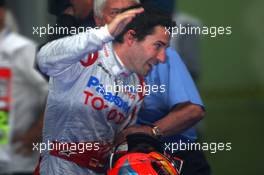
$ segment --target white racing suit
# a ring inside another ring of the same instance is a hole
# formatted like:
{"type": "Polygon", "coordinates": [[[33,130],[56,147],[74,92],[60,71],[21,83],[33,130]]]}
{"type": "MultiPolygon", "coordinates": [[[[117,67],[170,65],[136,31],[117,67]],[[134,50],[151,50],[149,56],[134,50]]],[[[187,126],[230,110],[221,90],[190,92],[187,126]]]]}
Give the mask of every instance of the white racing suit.
{"type": "MultiPolygon", "coordinates": [[[[41,71],[50,76],[49,87],[49,92],[45,114],[43,134],[43,142],[48,146],[49,142],[70,143],[90,143],[87,149],[91,149],[98,150],[98,143],[102,144],[113,143],[114,136],[133,121],[136,112],[140,106],[143,95],[132,90],[117,90],[118,86],[112,85],[133,85],[137,87],[143,84],[137,75],[126,70],[112,48],[111,37],[106,26],[99,29],[54,41],[44,46],[38,54],[37,60],[41,71]]],[[[40,175],[86,175],[99,174],[86,167],[80,166],[71,161],[51,155],[47,147],[41,157],[40,168],[40,175]]],[[[76,154],[81,154],[86,150],[74,147],[70,147],[70,149],[63,149],[59,148],[57,154],[68,157],[74,156],[76,154]]],[[[97,160],[91,163],[96,164],[97,160]]],[[[88,152],[89,157],[92,154],[88,152]]]]}

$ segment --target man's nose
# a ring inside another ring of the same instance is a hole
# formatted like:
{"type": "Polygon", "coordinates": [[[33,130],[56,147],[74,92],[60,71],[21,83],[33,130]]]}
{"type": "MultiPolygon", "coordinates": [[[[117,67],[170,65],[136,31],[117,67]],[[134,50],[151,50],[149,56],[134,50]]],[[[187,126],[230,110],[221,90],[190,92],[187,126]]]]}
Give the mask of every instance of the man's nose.
{"type": "Polygon", "coordinates": [[[158,53],[157,58],[160,63],[165,63],[166,59],[166,53],[165,49],[163,49],[158,53]]]}

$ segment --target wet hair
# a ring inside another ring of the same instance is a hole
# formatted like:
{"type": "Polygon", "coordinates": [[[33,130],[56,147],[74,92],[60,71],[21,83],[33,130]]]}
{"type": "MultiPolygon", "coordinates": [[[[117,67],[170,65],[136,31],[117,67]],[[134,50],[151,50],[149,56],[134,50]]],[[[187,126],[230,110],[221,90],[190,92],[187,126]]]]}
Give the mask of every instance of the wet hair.
{"type": "MultiPolygon", "coordinates": [[[[138,41],[143,41],[147,35],[149,35],[153,34],[155,27],[158,26],[168,27],[172,26],[172,21],[171,17],[166,14],[161,12],[154,9],[149,9],[151,8],[145,9],[143,5],[144,10],[145,11],[139,14],[134,18],[132,20],[124,29],[115,39],[114,42],[121,43],[123,43],[124,35],[130,30],[134,30],[135,32],[134,36],[137,40],[138,41]]],[[[131,9],[138,8],[139,6],[138,4],[137,6],[129,7],[130,8],[123,10],[125,11],[131,9]]]]}

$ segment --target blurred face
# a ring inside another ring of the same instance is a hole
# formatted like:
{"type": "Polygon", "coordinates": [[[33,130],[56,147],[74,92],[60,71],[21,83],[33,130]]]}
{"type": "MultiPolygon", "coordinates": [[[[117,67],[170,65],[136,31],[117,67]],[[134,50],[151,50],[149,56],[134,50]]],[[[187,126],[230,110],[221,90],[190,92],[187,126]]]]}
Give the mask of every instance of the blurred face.
{"type": "Polygon", "coordinates": [[[121,13],[122,10],[131,6],[136,5],[136,3],[132,0],[106,0],[105,6],[104,7],[102,11],[103,14],[102,19],[96,19],[96,22],[98,26],[101,26],[110,23],[114,18],[114,17],[120,13],[121,13]]]}
{"type": "Polygon", "coordinates": [[[88,16],[92,10],[93,8],[93,0],[70,0],[71,3],[74,11],[75,16],[80,18],[82,19],[88,16]]]}
{"type": "Polygon", "coordinates": [[[169,36],[169,35],[165,33],[166,29],[162,26],[156,26],[154,30],[154,33],[150,35],[147,35],[144,40],[139,42],[137,41],[134,42],[131,49],[132,49],[132,54],[129,59],[130,61],[132,71],[137,73],[140,75],[146,76],[152,68],[155,65],[159,63],[164,63],[166,59],[166,55],[165,51],[168,46],[170,37],[169,36]]]}
{"type": "Polygon", "coordinates": [[[0,7],[0,29],[1,31],[4,27],[5,21],[5,9],[2,7],[0,7]]]}

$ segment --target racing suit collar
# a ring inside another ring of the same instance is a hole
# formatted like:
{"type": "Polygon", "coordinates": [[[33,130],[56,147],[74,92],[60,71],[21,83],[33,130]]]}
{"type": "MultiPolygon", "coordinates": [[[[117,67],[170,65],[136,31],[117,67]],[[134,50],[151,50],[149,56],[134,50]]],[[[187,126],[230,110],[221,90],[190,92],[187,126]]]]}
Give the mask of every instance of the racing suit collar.
{"type": "Polygon", "coordinates": [[[133,73],[127,69],[119,57],[116,53],[113,48],[112,43],[109,43],[110,50],[112,50],[111,54],[112,54],[113,59],[115,63],[115,64],[112,65],[111,69],[112,73],[116,76],[123,76],[127,77],[131,75],[133,73]]]}
{"type": "Polygon", "coordinates": [[[119,75],[127,76],[131,75],[131,73],[125,66],[122,62],[118,55],[117,55],[115,51],[114,52],[115,58],[119,64],[118,65],[120,69],[117,73],[119,75]]]}

